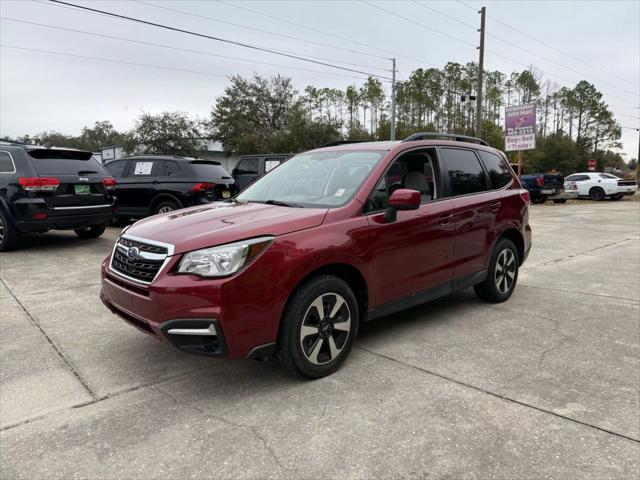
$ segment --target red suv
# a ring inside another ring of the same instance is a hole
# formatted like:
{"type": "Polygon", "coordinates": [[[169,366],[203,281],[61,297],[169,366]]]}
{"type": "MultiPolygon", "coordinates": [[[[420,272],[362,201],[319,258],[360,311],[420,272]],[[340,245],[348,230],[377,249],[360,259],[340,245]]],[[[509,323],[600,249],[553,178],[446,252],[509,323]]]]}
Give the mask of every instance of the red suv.
{"type": "Polygon", "coordinates": [[[102,300],[109,309],[137,328],[185,351],[211,356],[265,358],[275,354],[288,369],[308,377],[321,377],[336,371],[352,349],[360,323],[403,310],[472,285],[481,299],[492,302],[507,301],[515,288],[519,269],[531,249],[531,231],[528,221],[529,195],[517,179],[503,154],[475,138],[438,134],[416,134],[403,141],[336,145],[298,154],[231,200],[158,215],[139,221],[123,231],[102,267],[102,300]]]}

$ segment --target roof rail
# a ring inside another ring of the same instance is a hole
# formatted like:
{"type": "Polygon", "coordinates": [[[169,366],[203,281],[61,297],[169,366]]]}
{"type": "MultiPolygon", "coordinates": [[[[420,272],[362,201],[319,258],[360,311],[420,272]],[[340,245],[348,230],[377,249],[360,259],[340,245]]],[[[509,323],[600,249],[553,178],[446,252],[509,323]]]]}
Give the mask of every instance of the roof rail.
{"type": "Polygon", "coordinates": [[[443,138],[456,141],[476,143],[485,146],[489,146],[487,142],[479,138],[475,137],[468,136],[455,134],[441,133],[435,132],[422,132],[418,133],[414,133],[402,141],[405,142],[426,139],[432,139],[443,138]]]}
{"type": "Polygon", "coordinates": [[[322,148],[341,145],[345,144],[358,143],[368,142],[370,140],[339,140],[331,142],[330,142],[319,147],[317,148],[322,148]]]}

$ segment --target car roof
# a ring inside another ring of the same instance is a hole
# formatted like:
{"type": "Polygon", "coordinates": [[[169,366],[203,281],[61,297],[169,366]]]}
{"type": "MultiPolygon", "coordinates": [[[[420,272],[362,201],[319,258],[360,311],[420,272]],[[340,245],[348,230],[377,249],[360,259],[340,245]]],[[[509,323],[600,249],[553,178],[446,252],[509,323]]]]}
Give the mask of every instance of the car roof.
{"type": "MultiPolygon", "coordinates": [[[[207,162],[208,160],[204,159],[200,159],[192,157],[174,156],[170,155],[150,154],[141,154],[137,155],[125,156],[112,160],[112,161],[119,160],[129,160],[146,159],[151,160],[155,159],[160,160],[172,160],[186,162],[191,162],[196,161],[207,162]]],[[[214,162],[213,160],[210,162],[214,162]]]]}
{"type": "Polygon", "coordinates": [[[309,151],[313,153],[327,151],[356,151],[360,150],[379,151],[390,151],[402,145],[409,147],[418,147],[422,146],[427,147],[446,146],[471,148],[477,150],[481,150],[493,153],[499,153],[504,155],[501,151],[492,147],[470,142],[453,140],[433,139],[427,140],[390,141],[356,142],[317,148],[309,151]]]}

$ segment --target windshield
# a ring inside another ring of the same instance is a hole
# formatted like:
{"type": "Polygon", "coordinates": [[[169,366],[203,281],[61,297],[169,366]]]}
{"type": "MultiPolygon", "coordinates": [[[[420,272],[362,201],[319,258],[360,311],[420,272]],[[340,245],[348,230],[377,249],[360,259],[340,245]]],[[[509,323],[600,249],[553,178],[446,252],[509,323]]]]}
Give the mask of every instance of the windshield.
{"type": "Polygon", "coordinates": [[[343,205],[350,200],[385,152],[377,151],[336,151],[329,152],[305,153],[292,158],[260,179],[236,197],[237,201],[251,202],[286,203],[296,206],[323,207],[333,207],[343,205]]]}

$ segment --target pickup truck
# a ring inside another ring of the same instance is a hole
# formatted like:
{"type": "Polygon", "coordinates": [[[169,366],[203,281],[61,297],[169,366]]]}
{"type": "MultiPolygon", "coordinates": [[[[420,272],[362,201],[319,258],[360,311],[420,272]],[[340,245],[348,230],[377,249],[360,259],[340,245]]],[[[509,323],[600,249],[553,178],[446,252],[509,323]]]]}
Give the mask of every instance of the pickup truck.
{"type": "MultiPolygon", "coordinates": [[[[520,180],[524,188],[528,190],[530,194],[531,202],[535,204],[541,204],[548,200],[553,200],[554,203],[565,203],[569,199],[579,198],[577,192],[565,191],[565,180],[563,174],[551,174],[534,173],[530,174],[522,174],[520,180]]],[[[517,172],[517,165],[511,164],[512,168],[517,172]]]]}

